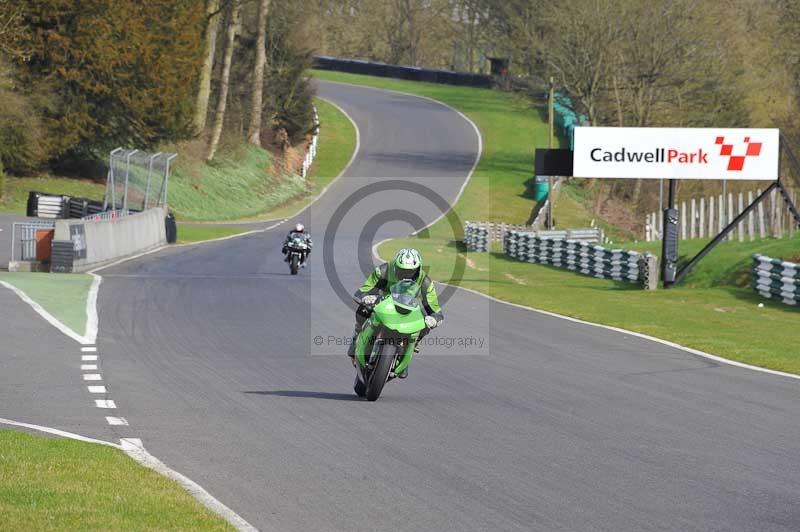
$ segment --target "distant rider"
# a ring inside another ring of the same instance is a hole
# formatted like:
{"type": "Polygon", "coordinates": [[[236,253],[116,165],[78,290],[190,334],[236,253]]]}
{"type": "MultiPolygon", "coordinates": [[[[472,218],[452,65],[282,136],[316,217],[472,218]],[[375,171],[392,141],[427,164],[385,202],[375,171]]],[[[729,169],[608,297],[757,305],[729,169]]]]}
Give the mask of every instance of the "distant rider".
{"type": "MultiPolygon", "coordinates": [[[[391,263],[385,263],[377,267],[365,281],[363,285],[355,292],[354,296],[360,303],[356,313],[356,321],[353,339],[348,350],[348,355],[354,363],[356,339],[364,323],[370,316],[372,308],[379,298],[387,292],[391,286],[402,280],[409,279],[414,280],[420,288],[425,316],[426,329],[421,331],[413,352],[418,354],[421,341],[433,328],[438,326],[444,319],[442,311],[433,282],[422,269],[422,260],[418,250],[404,248],[399,251],[391,263]]],[[[407,368],[398,378],[407,378],[407,368]]]]}
{"type": "Polygon", "coordinates": [[[301,267],[305,267],[306,261],[310,254],[313,243],[309,234],[302,223],[297,223],[294,229],[289,232],[283,244],[282,253],[286,256],[285,261],[288,261],[288,255],[289,245],[292,240],[296,238],[303,239],[307,246],[306,250],[302,250],[301,267]]]}

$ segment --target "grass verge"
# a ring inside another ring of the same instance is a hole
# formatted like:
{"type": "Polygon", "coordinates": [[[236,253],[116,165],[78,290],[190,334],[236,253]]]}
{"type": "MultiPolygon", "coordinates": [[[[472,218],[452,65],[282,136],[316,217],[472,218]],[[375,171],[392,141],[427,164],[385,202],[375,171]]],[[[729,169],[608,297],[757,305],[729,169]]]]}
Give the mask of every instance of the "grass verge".
{"type": "Polygon", "coordinates": [[[62,274],[15,272],[1,272],[0,279],[24,292],[52,315],[79,335],[85,335],[87,317],[86,312],[86,304],[90,287],[92,282],[92,277],[87,274],[62,274]]]}
{"type": "Polygon", "coordinates": [[[46,437],[8,430],[0,430],[0,513],[4,530],[137,530],[194,530],[213,531],[234,530],[227,523],[197,502],[177,484],[138,464],[121,451],[101,445],[46,437]]]}

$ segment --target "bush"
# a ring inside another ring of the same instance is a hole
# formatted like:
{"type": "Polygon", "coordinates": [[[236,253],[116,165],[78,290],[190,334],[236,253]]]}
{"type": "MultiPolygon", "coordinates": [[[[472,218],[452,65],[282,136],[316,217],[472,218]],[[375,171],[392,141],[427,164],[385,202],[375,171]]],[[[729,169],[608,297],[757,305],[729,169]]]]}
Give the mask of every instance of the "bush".
{"type": "Polygon", "coordinates": [[[0,87],[0,157],[7,171],[13,174],[24,175],[29,174],[40,167],[45,157],[41,140],[42,138],[40,123],[28,99],[1,86],[0,87]]]}

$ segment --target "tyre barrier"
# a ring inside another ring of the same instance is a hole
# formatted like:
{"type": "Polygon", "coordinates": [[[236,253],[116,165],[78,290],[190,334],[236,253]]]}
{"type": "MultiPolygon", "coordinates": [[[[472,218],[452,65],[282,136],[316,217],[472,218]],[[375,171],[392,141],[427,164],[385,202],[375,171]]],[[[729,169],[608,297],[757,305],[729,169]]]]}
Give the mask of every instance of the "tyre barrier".
{"type": "Polygon", "coordinates": [[[79,219],[91,215],[103,212],[103,203],[85,198],[48,194],[35,191],[30,191],[28,196],[26,213],[28,217],[34,217],[56,219],[79,219]]]}
{"type": "Polygon", "coordinates": [[[484,222],[474,222],[466,221],[464,229],[464,243],[468,251],[488,252],[492,241],[498,241],[505,242],[506,236],[511,232],[535,235],[546,239],[569,240],[600,244],[604,238],[603,230],[596,228],[560,230],[520,230],[530,226],[518,226],[504,223],[484,222]]]}
{"type": "Polygon", "coordinates": [[[543,237],[534,233],[510,231],[505,236],[503,246],[505,254],[512,258],[525,262],[549,265],[564,268],[597,278],[631,282],[644,284],[650,287],[654,257],[649,254],[619,249],[609,249],[581,241],[543,237]]]}
{"type": "Polygon", "coordinates": [[[487,252],[489,251],[490,241],[489,229],[483,225],[468,222],[465,226],[465,234],[464,243],[468,251],[487,252]]]}
{"type": "Polygon", "coordinates": [[[359,74],[433,83],[486,88],[491,88],[493,84],[493,77],[486,75],[396,65],[352,59],[343,59],[325,56],[313,56],[313,68],[359,74]]]}
{"type": "Polygon", "coordinates": [[[755,254],[753,258],[752,275],[752,285],[756,292],[765,298],[778,300],[788,305],[796,306],[800,301],[800,264],[778,260],[763,255],[755,254]]]}

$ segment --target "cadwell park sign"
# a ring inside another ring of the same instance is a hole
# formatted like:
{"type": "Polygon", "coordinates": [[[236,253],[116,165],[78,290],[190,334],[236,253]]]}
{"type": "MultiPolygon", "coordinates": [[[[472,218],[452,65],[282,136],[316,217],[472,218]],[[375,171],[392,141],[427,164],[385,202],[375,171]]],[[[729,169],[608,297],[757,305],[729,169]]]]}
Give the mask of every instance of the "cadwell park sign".
{"type": "Polygon", "coordinates": [[[627,179],[651,178],[656,179],[696,179],[757,180],[774,181],[778,180],[780,146],[778,129],[661,128],[592,127],[577,127],[574,134],[573,177],[627,179]]]}

